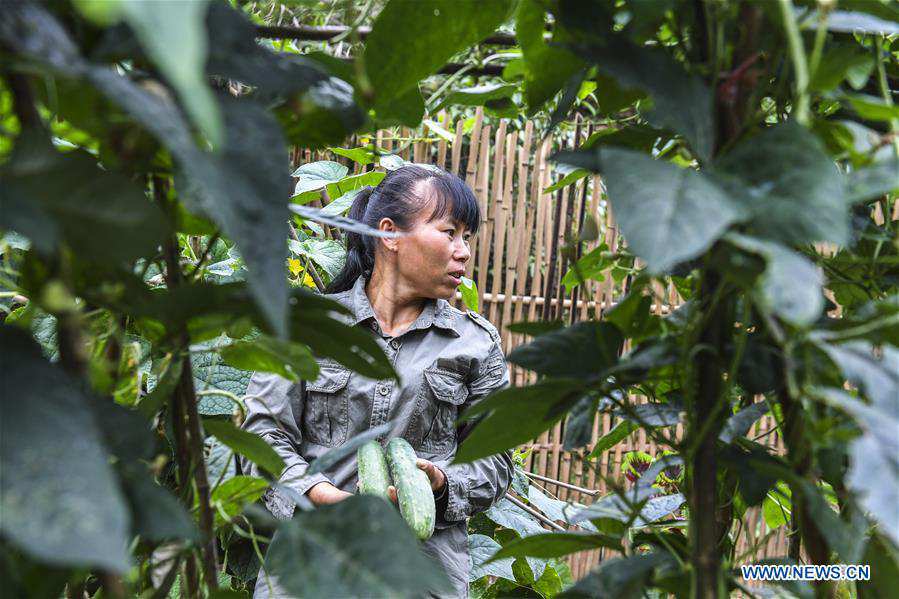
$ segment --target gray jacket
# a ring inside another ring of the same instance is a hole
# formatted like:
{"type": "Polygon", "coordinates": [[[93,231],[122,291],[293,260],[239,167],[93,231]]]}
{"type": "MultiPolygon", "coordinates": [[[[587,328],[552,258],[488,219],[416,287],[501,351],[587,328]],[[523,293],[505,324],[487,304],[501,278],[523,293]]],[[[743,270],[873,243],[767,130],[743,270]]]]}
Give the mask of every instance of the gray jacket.
{"type": "MultiPolygon", "coordinates": [[[[511,456],[505,452],[467,464],[450,465],[459,444],[468,434],[471,424],[456,429],[453,424],[458,414],[492,391],[509,385],[509,375],[496,328],[475,311],[461,312],[442,299],[429,301],[418,318],[403,334],[391,339],[382,333],[364,289],[365,279],[360,276],[351,290],[327,296],[350,308],[354,317],[340,316],[349,323],[370,328],[402,381],[368,379],[330,359],[318,359],[321,374],[313,381],[307,381],[305,398],[299,385],[273,374],[255,372],[247,390],[247,416],[242,428],[260,434],[282,457],[287,465],[279,481],[303,494],[320,481],[328,481],[351,494],[356,491],[357,467],[354,453],[323,472],[304,477],[309,462],[364,431],[390,421],[390,433],[380,439],[385,446],[388,439],[398,435],[408,440],[419,456],[437,464],[447,475],[447,486],[437,499],[437,521],[434,535],[422,544],[422,549],[444,567],[455,588],[454,597],[467,597],[470,566],[466,519],[498,502],[510,486],[513,470],[511,456]]],[[[265,496],[267,507],[279,518],[290,518],[294,504],[273,492],[265,496]]],[[[260,575],[254,598],[271,596],[260,575]]],[[[259,474],[254,464],[242,459],[244,472],[259,474]]]]}

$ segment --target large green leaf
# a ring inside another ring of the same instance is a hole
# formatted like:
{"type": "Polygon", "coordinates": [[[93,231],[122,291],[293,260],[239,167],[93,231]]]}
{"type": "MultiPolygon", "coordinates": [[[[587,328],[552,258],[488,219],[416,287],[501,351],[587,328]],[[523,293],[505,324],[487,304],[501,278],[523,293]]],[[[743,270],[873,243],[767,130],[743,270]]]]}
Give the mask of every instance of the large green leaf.
{"type": "Polygon", "coordinates": [[[234,424],[227,420],[208,418],[203,421],[204,429],[210,434],[214,435],[219,441],[264,469],[278,479],[284,467],[284,461],[271,446],[257,434],[237,428],[234,424]]]}
{"type": "Polygon", "coordinates": [[[606,434],[598,440],[588,457],[590,458],[602,456],[602,453],[613,447],[626,438],[633,432],[638,429],[638,425],[630,420],[621,420],[606,434]]]}
{"type": "Polygon", "coordinates": [[[609,148],[601,148],[594,150],[560,153],[556,158],[561,162],[603,173],[617,221],[628,244],[638,256],[644,259],[652,272],[663,272],[678,263],[695,257],[707,249],[733,223],[743,218],[743,211],[724,190],[704,174],[651,158],[633,151],[609,148]]]}
{"type": "Polygon", "coordinates": [[[225,363],[241,370],[272,372],[290,380],[297,381],[301,378],[308,380],[314,380],[318,375],[318,365],[308,348],[304,345],[278,339],[264,335],[260,335],[248,341],[239,341],[224,347],[220,352],[225,363]]]}
{"type": "Polygon", "coordinates": [[[447,105],[484,106],[488,112],[499,117],[514,117],[519,112],[512,98],[519,86],[512,84],[496,83],[480,85],[472,87],[456,89],[449,93],[435,110],[447,105]]]}
{"type": "Polygon", "coordinates": [[[259,499],[269,486],[268,482],[263,478],[241,475],[230,478],[214,489],[210,498],[211,503],[216,511],[216,519],[219,523],[223,522],[225,517],[232,517],[240,513],[245,506],[259,499]]]}
{"type": "Polygon", "coordinates": [[[766,262],[766,268],[760,279],[759,299],[765,307],[785,320],[800,326],[807,326],[813,323],[821,316],[824,305],[824,299],[822,291],[823,277],[817,266],[802,255],[779,243],[730,232],[726,239],[740,248],[763,257],[766,262]]]}
{"type": "Polygon", "coordinates": [[[192,138],[190,128],[170,101],[140,86],[106,66],[96,66],[83,59],[67,33],[47,11],[32,3],[17,3],[10,6],[0,24],[0,38],[10,47],[37,64],[65,77],[78,77],[88,80],[110,100],[122,108],[169,150],[185,175],[177,187],[185,199],[190,199],[222,227],[224,233],[237,243],[247,263],[252,293],[275,332],[282,336],[286,329],[287,285],[284,269],[286,250],[283,240],[287,237],[287,199],[284,195],[288,182],[286,145],[278,125],[263,109],[249,101],[222,97],[219,102],[225,118],[225,150],[213,156],[201,150],[192,138]]]}
{"type": "Polygon", "coordinates": [[[544,40],[545,24],[545,8],[536,0],[521,0],[516,11],[516,37],[521,48],[524,65],[524,86],[529,114],[533,115],[562,88],[571,75],[584,67],[583,61],[566,49],[550,45],[544,40]]]}
{"type": "Polygon", "coordinates": [[[165,232],[165,224],[162,212],[147,200],[141,189],[125,176],[99,168],[95,158],[80,150],[63,154],[56,151],[41,132],[27,130],[18,138],[11,158],[0,170],[0,226],[14,229],[31,239],[35,247],[45,253],[55,251],[59,241],[64,241],[85,259],[94,261],[124,263],[155,252],[165,232]]]}
{"type": "Polygon", "coordinates": [[[417,542],[395,508],[381,498],[370,496],[353,496],[339,503],[296,514],[292,520],[281,524],[273,539],[266,558],[266,565],[288,592],[297,596],[346,597],[376,596],[381,597],[418,597],[430,590],[450,591],[451,587],[440,566],[429,559],[422,553],[417,542]]]}
{"type": "Polygon", "coordinates": [[[508,356],[508,360],[517,365],[547,376],[592,378],[601,377],[605,371],[616,363],[623,339],[619,330],[615,325],[603,322],[585,321],[538,337],[526,345],[516,347],[508,356]]]}
{"type": "MultiPolygon", "coordinates": [[[[346,259],[346,248],[339,240],[311,237],[302,241],[290,240],[289,248],[292,253],[304,257],[310,258],[319,266],[326,271],[327,275],[332,279],[338,275],[343,266],[346,259]]],[[[334,213],[334,210],[328,210],[334,203],[322,210],[322,214],[334,213]]]]}
{"type": "Polygon", "coordinates": [[[528,536],[506,544],[489,561],[505,558],[531,556],[544,558],[559,557],[581,551],[585,551],[603,547],[623,551],[619,538],[600,533],[565,531],[563,532],[547,533],[528,536]]]}
{"type": "MultiPolygon", "coordinates": [[[[220,390],[242,397],[245,393],[253,372],[239,369],[223,364],[220,354],[214,351],[192,351],[191,360],[195,387],[196,391],[213,391],[220,390]]],[[[209,416],[218,415],[232,416],[237,406],[227,396],[210,393],[201,396],[198,407],[200,414],[209,416]]],[[[209,346],[198,346],[207,350],[209,346]]],[[[194,350],[199,348],[194,346],[194,350]]]]}
{"type": "MultiPolygon", "coordinates": [[[[586,506],[579,503],[569,502],[551,498],[538,490],[534,485],[528,487],[526,495],[529,503],[540,510],[550,519],[564,522],[568,524],[574,524],[572,517],[586,506]]],[[[596,532],[596,528],[590,521],[581,521],[576,525],[585,530],[596,532]]]]}
{"type": "Polygon", "coordinates": [[[652,108],[646,116],[653,125],[679,133],[689,142],[694,154],[704,161],[711,158],[715,144],[713,95],[700,76],[685,72],[683,66],[672,58],[663,49],[639,46],[619,35],[613,34],[604,27],[585,17],[582,12],[594,8],[586,3],[571,2],[563,4],[561,20],[565,28],[578,33],[579,40],[567,45],[578,55],[596,66],[600,72],[614,78],[621,87],[646,91],[653,101],[652,108]]]}
{"type": "Polygon", "coordinates": [[[455,0],[422,0],[412,3],[399,0],[392,0],[380,12],[366,41],[363,57],[366,73],[375,93],[374,107],[379,119],[394,114],[391,103],[416,87],[419,81],[435,72],[458,52],[468,48],[493,32],[508,16],[512,6],[510,0],[485,0],[481,2],[459,2],[455,0]]]}
{"type": "Polygon", "coordinates": [[[462,415],[461,420],[471,419],[487,411],[492,411],[477,424],[459,447],[453,463],[470,462],[514,447],[534,438],[563,417],[567,411],[584,393],[583,381],[571,379],[546,379],[528,387],[518,388],[507,388],[486,398],[462,415]],[[515,426],[509,426],[509,422],[515,422],[515,426]]]}
{"type": "Polygon", "coordinates": [[[150,473],[143,465],[131,464],[124,468],[122,474],[123,489],[132,511],[133,524],[132,525],[133,533],[151,541],[163,541],[177,539],[199,540],[198,531],[189,514],[171,491],[157,484],[150,473]]]}
{"type": "Polygon", "coordinates": [[[899,515],[895,508],[899,498],[899,436],[895,435],[899,427],[899,350],[892,346],[882,346],[879,357],[867,342],[854,341],[839,345],[821,345],[851,383],[859,387],[870,400],[870,404],[863,403],[840,390],[830,389],[821,391],[822,398],[853,416],[863,429],[863,434],[851,442],[849,455],[850,466],[846,481],[847,486],[859,495],[861,503],[882,526],[883,533],[899,545],[899,515]]]}
{"type": "Polygon", "coordinates": [[[123,16],[135,33],[146,52],[178,92],[179,96],[187,111],[215,146],[220,145],[224,140],[221,115],[211,89],[205,81],[205,69],[208,41],[204,24],[209,0],[194,0],[190,2],[172,2],[160,3],[133,1],[121,2],[123,16]]]}
{"type": "Polygon", "coordinates": [[[469,581],[473,581],[485,576],[493,576],[513,581],[515,578],[512,570],[513,558],[488,561],[502,546],[492,538],[482,534],[469,534],[469,552],[472,564],[469,581]]]}
{"type": "Polygon", "coordinates": [[[595,569],[572,588],[558,596],[561,599],[641,599],[645,596],[644,589],[648,583],[654,569],[674,559],[666,553],[655,551],[650,553],[638,554],[626,557],[615,557],[603,562],[595,569]]]}
{"type": "MultiPolygon", "coordinates": [[[[240,11],[222,2],[212,2],[209,7],[205,26],[215,42],[209,46],[209,59],[206,65],[207,74],[226,77],[255,87],[254,94],[272,95],[284,99],[291,94],[308,90],[327,83],[332,76],[321,63],[307,56],[283,52],[274,52],[255,41],[255,25],[240,11]]],[[[359,110],[353,104],[351,90],[342,109],[349,112],[359,110]]],[[[340,95],[331,100],[342,100],[340,95]]]]}
{"type": "Polygon", "coordinates": [[[300,194],[309,191],[322,189],[327,185],[331,183],[335,183],[345,177],[348,172],[348,167],[339,163],[325,160],[301,165],[291,176],[298,178],[294,194],[300,194]]]}
{"type": "Polygon", "coordinates": [[[80,391],[80,384],[44,360],[38,346],[23,332],[4,325],[0,330],[0,378],[2,385],[0,396],[0,457],[2,461],[2,479],[0,483],[0,530],[8,541],[39,560],[52,564],[102,567],[122,572],[129,567],[128,549],[130,526],[128,507],[111,467],[100,429],[93,417],[88,398],[80,391]]]}
{"type": "Polygon", "coordinates": [[[793,121],[789,121],[770,128],[755,136],[745,140],[717,161],[716,170],[723,175],[720,180],[752,216],[750,232],[758,236],[776,240],[792,245],[818,241],[829,241],[840,244],[847,243],[849,232],[849,206],[844,197],[842,180],[833,162],[816,136],[793,121]]]}

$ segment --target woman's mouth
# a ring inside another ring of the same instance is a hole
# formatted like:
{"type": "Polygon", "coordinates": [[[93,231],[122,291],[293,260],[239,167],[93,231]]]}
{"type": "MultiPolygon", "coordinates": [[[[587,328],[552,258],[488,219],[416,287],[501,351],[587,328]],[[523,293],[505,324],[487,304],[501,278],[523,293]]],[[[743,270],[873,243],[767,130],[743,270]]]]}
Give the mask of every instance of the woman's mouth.
{"type": "Polygon", "coordinates": [[[462,280],[462,273],[449,273],[448,275],[452,280],[455,286],[457,286],[461,284],[462,280]]]}

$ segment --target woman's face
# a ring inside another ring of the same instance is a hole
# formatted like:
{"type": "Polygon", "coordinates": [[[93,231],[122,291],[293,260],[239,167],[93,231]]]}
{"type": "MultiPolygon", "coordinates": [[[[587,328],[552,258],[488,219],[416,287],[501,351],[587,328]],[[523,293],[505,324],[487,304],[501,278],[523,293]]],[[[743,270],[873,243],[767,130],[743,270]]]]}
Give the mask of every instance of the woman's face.
{"type": "Polygon", "coordinates": [[[469,244],[471,235],[465,225],[452,220],[451,213],[428,222],[427,218],[434,212],[434,200],[430,199],[426,205],[417,213],[411,229],[404,236],[397,238],[397,266],[400,275],[409,285],[415,293],[421,297],[449,299],[454,295],[471,255],[469,244]]]}

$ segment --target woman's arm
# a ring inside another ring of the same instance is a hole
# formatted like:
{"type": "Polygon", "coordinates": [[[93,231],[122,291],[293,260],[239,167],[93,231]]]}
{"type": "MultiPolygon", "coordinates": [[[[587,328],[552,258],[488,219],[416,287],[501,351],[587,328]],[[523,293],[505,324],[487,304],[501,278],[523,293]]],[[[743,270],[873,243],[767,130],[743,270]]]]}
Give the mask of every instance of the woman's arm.
{"type": "MultiPolygon", "coordinates": [[[[446,476],[446,489],[438,493],[437,528],[446,528],[489,508],[501,499],[511,485],[515,465],[509,451],[500,453],[468,463],[448,465],[437,463],[446,476]],[[445,505],[445,510],[440,508],[445,505]]],[[[468,409],[490,393],[508,386],[510,381],[508,368],[499,343],[499,339],[495,339],[486,360],[482,362],[477,378],[469,384],[470,396],[463,406],[462,411],[468,409]]],[[[476,424],[467,421],[458,431],[458,442],[460,446],[476,424]]]]}
{"type": "MultiPolygon", "coordinates": [[[[322,473],[305,476],[309,464],[299,451],[302,439],[300,427],[304,400],[300,384],[296,384],[276,374],[255,372],[248,385],[246,401],[247,414],[241,428],[259,435],[281,456],[286,465],[279,479],[280,483],[288,486],[302,495],[306,494],[314,504],[332,503],[350,495],[339,489],[322,473]]],[[[276,517],[288,518],[293,514],[294,505],[292,501],[283,497],[275,490],[269,490],[263,498],[268,508],[276,517]]],[[[240,455],[242,471],[252,475],[259,475],[258,467],[240,455]]]]}

